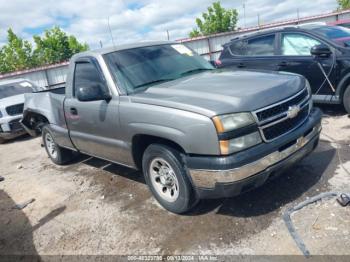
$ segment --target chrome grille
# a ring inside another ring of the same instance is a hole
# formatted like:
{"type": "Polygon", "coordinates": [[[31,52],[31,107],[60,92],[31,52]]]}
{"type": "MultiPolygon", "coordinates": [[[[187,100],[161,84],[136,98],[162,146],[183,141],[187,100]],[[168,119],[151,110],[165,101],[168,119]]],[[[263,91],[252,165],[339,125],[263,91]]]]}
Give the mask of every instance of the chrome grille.
{"type": "Polygon", "coordinates": [[[260,132],[265,142],[269,142],[274,140],[292,131],[301,125],[307,119],[310,110],[309,105],[309,101],[310,97],[306,88],[290,98],[266,108],[261,109],[254,112],[254,114],[258,123],[260,132]]]}
{"type": "Polygon", "coordinates": [[[13,116],[15,115],[19,115],[23,113],[23,109],[24,105],[23,103],[21,104],[14,105],[12,106],[6,107],[6,111],[8,115],[13,116]]]}
{"type": "Polygon", "coordinates": [[[308,93],[306,89],[291,98],[287,101],[285,101],[280,104],[275,105],[267,109],[257,112],[256,115],[259,121],[264,121],[274,116],[276,116],[285,113],[289,108],[291,106],[299,104],[303,101],[308,97],[308,93]]]}

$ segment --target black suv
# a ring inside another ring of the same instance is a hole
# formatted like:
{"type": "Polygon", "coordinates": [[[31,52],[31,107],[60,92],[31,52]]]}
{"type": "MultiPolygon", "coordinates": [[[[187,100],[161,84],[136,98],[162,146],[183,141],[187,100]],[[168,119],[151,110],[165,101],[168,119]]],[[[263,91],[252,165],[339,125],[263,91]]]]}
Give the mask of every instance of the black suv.
{"type": "Polygon", "coordinates": [[[300,74],[307,78],[311,86],[314,101],[320,103],[343,104],[348,113],[350,113],[350,29],[338,26],[330,26],[323,24],[308,24],[292,27],[278,28],[237,37],[225,45],[219,59],[216,63],[218,67],[227,67],[246,70],[249,69],[260,70],[283,71],[300,74]]]}

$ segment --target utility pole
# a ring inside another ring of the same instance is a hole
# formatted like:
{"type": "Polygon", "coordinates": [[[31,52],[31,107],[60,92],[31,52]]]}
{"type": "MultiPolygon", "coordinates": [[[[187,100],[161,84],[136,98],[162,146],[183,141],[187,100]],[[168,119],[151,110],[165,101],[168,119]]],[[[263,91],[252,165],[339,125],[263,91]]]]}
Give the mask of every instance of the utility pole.
{"type": "Polygon", "coordinates": [[[246,7],[245,2],[243,2],[243,6],[244,18],[244,27],[246,28],[247,27],[246,24],[246,7]]]}
{"type": "Polygon", "coordinates": [[[170,39],[169,30],[166,30],[167,34],[167,39],[169,42],[170,39]]]}
{"type": "Polygon", "coordinates": [[[260,14],[258,12],[258,26],[260,29],[260,14]]]}
{"type": "Polygon", "coordinates": [[[297,24],[299,24],[300,17],[299,8],[297,8],[297,22],[298,20],[297,24]]]}
{"type": "Polygon", "coordinates": [[[115,44],[112,32],[110,25],[110,21],[109,23],[110,18],[108,15],[108,26],[111,38],[113,45],[114,47],[115,45],[115,44]]]}

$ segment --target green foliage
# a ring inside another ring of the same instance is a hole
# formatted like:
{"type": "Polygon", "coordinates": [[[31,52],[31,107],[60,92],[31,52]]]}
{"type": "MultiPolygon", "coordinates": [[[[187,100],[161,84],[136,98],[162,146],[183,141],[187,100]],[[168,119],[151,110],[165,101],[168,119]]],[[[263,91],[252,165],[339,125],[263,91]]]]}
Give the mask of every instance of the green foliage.
{"type": "Polygon", "coordinates": [[[36,47],[34,54],[35,58],[39,64],[50,64],[68,60],[74,54],[79,52],[86,51],[89,47],[85,44],[80,44],[74,36],[67,36],[67,34],[58,27],[55,27],[49,30],[46,30],[43,37],[37,36],[33,36],[36,47]]]}
{"type": "Polygon", "coordinates": [[[338,10],[340,10],[349,9],[350,7],[350,0],[337,0],[338,4],[338,10]]]}
{"type": "Polygon", "coordinates": [[[20,70],[29,68],[35,65],[32,54],[32,47],[31,43],[16,36],[12,30],[13,29],[8,29],[8,36],[7,38],[8,44],[2,47],[0,51],[0,72],[10,72],[16,70],[20,70]]]}
{"type": "Polygon", "coordinates": [[[192,29],[194,30],[190,32],[189,35],[191,38],[197,37],[201,35],[201,34],[198,29],[192,29]]]}
{"type": "Polygon", "coordinates": [[[212,3],[212,6],[208,7],[208,12],[201,15],[203,19],[197,18],[196,21],[198,28],[189,33],[190,37],[194,37],[202,35],[207,35],[211,34],[231,31],[235,30],[238,19],[238,13],[236,9],[226,9],[222,7],[220,1],[212,3]]]}
{"type": "Polygon", "coordinates": [[[0,73],[5,73],[13,71],[27,69],[42,65],[56,63],[68,60],[73,55],[76,53],[88,50],[88,45],[79,43],[75,37],[71,35],[69,36],[57,26],[49,30],[46,30],[43,36],[33,36],[35,47],[34,51],[30,42],[19,37],[10,29],[8,31],[7,44],[0,49],[0,73]]]}

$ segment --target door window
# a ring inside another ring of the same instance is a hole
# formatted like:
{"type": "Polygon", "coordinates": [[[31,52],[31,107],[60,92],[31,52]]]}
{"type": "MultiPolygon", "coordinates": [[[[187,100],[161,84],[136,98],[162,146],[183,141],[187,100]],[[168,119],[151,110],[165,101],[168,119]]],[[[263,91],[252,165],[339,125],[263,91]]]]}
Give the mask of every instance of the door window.
{"type": "Polygon", "coordinates": [[[239,40],[232,43],[229,47],[230,50],[233,56],[234,55],[242,56],[246,55],[247,47],[247,43],[244,41],[239,40]]]}
{"type": "Polygon", "coordinates": [[[267,35],[269,36],[265,36],[248,40],[246,54],[248,56],[272,56],[276,53],[274,52],[275,48],[275,35],[267,35]]]}
{"type": "Polygon", "coordinates": [[[102,79],[101,75],[97,69],[92,63],[88,62],[79,62],[75,64],[74,83],[74,94],[76,94],[76,92],[79,88],[93,85],[97,87],[101,87],[105,90],[101,90],[106,93],[108,92],[104,79],[102,79]]]}
{"type": "Polygon", "coordinates": [[[312,38],[303,34],[298,34],[292,33],[294,34],[284,34],[282,40],[282,55],[291,56],[311,56],[310,52],[312,47],[322,44],[319,41],[312,38]]]}

